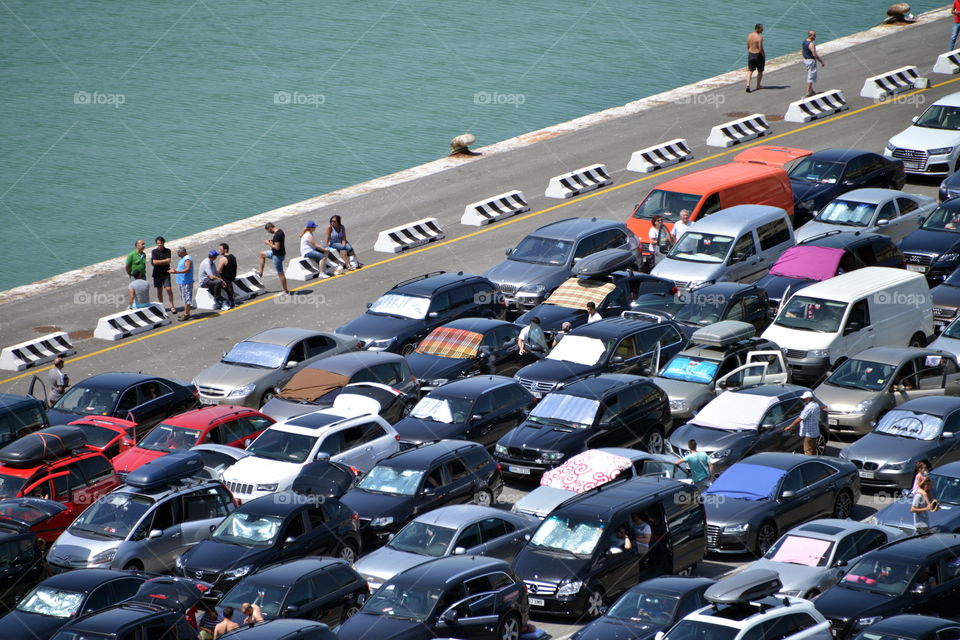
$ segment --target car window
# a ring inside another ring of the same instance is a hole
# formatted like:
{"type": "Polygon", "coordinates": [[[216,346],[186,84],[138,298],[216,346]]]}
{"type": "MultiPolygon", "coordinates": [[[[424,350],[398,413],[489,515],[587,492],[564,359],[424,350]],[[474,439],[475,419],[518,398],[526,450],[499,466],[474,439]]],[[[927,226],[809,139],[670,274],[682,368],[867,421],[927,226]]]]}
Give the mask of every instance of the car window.
{"type": "Polygon", "coordinates": [[[640,354],[646,354],[655,351],[658,343],[663,340],[664,334],[659,325],[645,330],[635,335],[638,346],[638,350],[640,354]]]}
{"type": "Polygon", "coordinates": [[[595,252],[595,249],[597,241],[597,235],[586,237],[580,240],[576,247],[574,258],[582,258],[595,252]]]}
{"type": "Polygon", "coordinates": [[[451,308],[450,299],[447,291],[434,295],[430,304],[429,312],[443,313],[447,311],[451,308]]]}
{"type": "Polygon", "coordinates": [[[857,553],[861,555],[887,543],[887,535],[881,531],[873,530],[867,530],[859,533],[857,541],[857,553]]]}
{"type": "Polygon", "coordinates": [[[951,628],[939,630],[937,633],[936,638],[938,640],[960,640],[960,627],[951,627],[951,628]]]}
{"type": "Polygon", "coordinates": [[[742,261],[755,255],[756,253],[755,245],[752,232],[749,232],[738,239],[734,245],[731,256],[733,261],[742,261]]]}
{"type": "Polygon", "coordinates": [[[605,299],[606,307],[621,307],[625,305],[627,301],[627,296],[625,288],[622,286],[617,286],[614,290],[609,293],[605,299]]]}
{"type": "MultiPolygon", "coordinates": [[[[600,418],[600,423],[609,423],[621,417],[623,409],[623,394],[621,393],[608,398],[603,403],[603,411],[600,418]]],[[[613,426],[620,426],[618,425],[610,425],[613,426]]]]}
{"type": "Polygon", "coordinates": [[[951,556],[941,560],[939,569],[942,583],[953,581],[960,580],[960,559],[953,556],[951,556]]]}
{"type": "Polygon", "coordinates": [[[449,290],[448,293],[450,300],[450,306],[454,308],[474,303],[474,298],[473,289],[469,286],[463,285],[456,288],[449,290]]]}
{"type": "Polygon", "coordinates": [[[861,300],[853,304],[847,323],[847,326],[854,322],[859,323],[861,327],[865,327],[870,326],[870,316],[866,300],[861,300]]]}
{"type": "Polygon", "coordinates": [[[21,431],[32,431],[43,426],[43,416],[39,404],[32,404],[32,405],[14,410],[8,410],[0,413],[0,444],[6,443],[16,438],[21,431]]]}
{"type": "Polygon", "coordinates": [[[150,529],[151,530],[165,530],[183,521],[181,513],[180,502],[179,498],[173,498],[162,503],[155,508],[150,529]]]}
{"type": "Polygon", "coordinates": [[[306,346],[306,357],[309,358],[319,355],[334,348],[335,344],[332,339],[325,336],[312,336],[307,338],[305,342],[306,346]]]}
{"type": "Polygon", "coordinates": [[[91,612],[100,610],[114,603],[113,596],[109,583],[100,586],[92,591],[89,595],[83,609],[84,612],[91,612]]]}
{"type": "Polygon", "coordinates": [[[498,590],[511,586],[516,583],[510,576],[502,572],[497,572],[489,575],[491,589],[498,590]]]}
{"type": "Polygon", "coordinates": [[[660,337],[659,338],[661,347],[667,347],[682,341],[683,337],[680,333],[677,328],[669,324],[659,324],[660,337]]]}
{"type": "Polygon", "coordinates": [[[487,465],[490,460],[489,454],[483,448],[477,447],[464,452],[462,457],[465,465],[473,471],[480,471],[487,465]]]}
{"type": "Polygon", "coordinates": [[[69,477],[69,485],[71,490],[75,490],[87,486],[87,481],[80,468],[78,462],[75,461],[67,465],[66,469],[67,469],[69,477]]]}
{"type": "Polygon", "coordinates": [[[465,528],[458,536],[454,544],[454,547],[462,547],[465,549],[469,549],[478,546],[482,543],[481,532],[479,523],[474,523],[465,528]]]}
{"type": "Polygon", "coordinates": [[[363,431],[359,425],[355,425],[341,430],[340,433],[343,439],[343,444],[344,450],[350,449],[358,446],[364,443],[363,431]]]}
{"type": "Polygon", "coordinates": [[[290,347],[286,362],[302,362],[306,357],[306,347],[305,340],[301,340],[290,347]]]}
{"type": "Polygon", "coordinates": [[[745,315],[743,300],[739,300],[728,310],[723,320],[742,320],[745,315]]]}
{"type": "Polygon", "coordinates": [[[918,203],[912,199],[904,197],[899,197],[895,199],[901,216],[917,210],[919,207],[918,203]]]}
{"type": "Polygon", "coordinates": [[[292,516],[281,535],[281,539],[285,540],[291,537],[297,539],[306,533],[306,529],[304,521],[303,513],[299,513],[292,516]]]}
{"type": "Polygon", "coordinates": [[[316,507],[318,508],[310,508],[307,512],[307,516],[311,530],[322,528],[329,519],[327,513],[322,508],[316,507]]]}
{"type": "Polygon", "coordinates": [[[114,415],[117,417],[125,418],[128,412],[140,404],[138,400],[137,389],[138,388],[134,387],[124,392],[120,397],[114,415]]]}
{"type": "Polygon", "coordinates": [[[614,352],[614,357],[620,356],[625,361],[638,355],[635,336],[626,336],[617,346],[614,352]]]}
{"type": "Polygon", "coordinates": [[[719,193],[715,193],[705,198],[705,199],[701,207],[701,210],[696,219],[701,219],[721,209],[721,205],[719,193]]]}
{"type": "Polygon", "coordinates": [[[501,518],[486,518],[480,524],[481,536],[484,543],[487,543],[510,533],[513,533],[516,529],[514,525],[501,518]]]}
{"type": "Polygon", "coordinates": [[[337,566],[326,572],[326,580],[332,585],[339,588],[346,586],[358,581],[356,576],[349,568],[342,566],[337,566]]]}
{"type": "Polygon", "coordinates": [[[916,388],[923,389],[938,389],[942,388],[946,359],[935,356],[930,357],[922,357],[914,359],[914,365],[917,369],[916,382],[916,388]]]}
{"type": "Polygon", "coordinates": [[[879,208],[877,216],[877,222],[884,220],[891,220],[897,217],[896,209],[893,201],[888,201],[879,208]]]}
{"type": "Polygon", "coordinates": [[[516,403],[518,397],[515,393],[513,385],[504,385],[506,386],[499,387],[485,394],[484,397],[490,398],[494,406],[501,408],[506,408],[510,407],[516,403]]]}
{"type": "Polygon", "coordinates": [[[400,363],[382,363],[373,367],[372,371],[376,381],[389,386],[400,385],[403,381],[403,372],[400,363]]]}
{"type": "Polygon", "coordinates": [[[493,393],[488,391],[488,392],[482,394],[476,401],[473,408],[472,413],[478,415],[485,416],[492,412],[494,408],[493,393]]]}
{"type": "Polygon", "coordinates": [[[790,240],[790,232],[785,219],[778,219],[758,227],[757,232],[761,251],[766,251],[790,240]]]}
{"type": "Polygon", "coordinates": [[[113,466],[105,457],[98,455],[82,459],[78,463],[87,483],[95,483],[110,477],[114,472],[113,466]]]}
{"type": "Polygon", "coordinates": [[[424,488],[431,488],[435,489],[441,487],[443,484],[443,480],[442,469],[438,467],[432,470],[426,477],[424,484],[424,488]]]}
{"type": "Polygon", "coordinates": [[[303,579],[297,582],[290,591],[286,601],[286,606],[293,606],[302,607],[310,603],[315,599],[313,587],[313,579],[303,579]]]}
{"type": "Polygon", "coordinates": [[[834,558],[834,562],[841,561],[849,561],[853,558],[859,555],[858,548],[858,541],[861,532],[855,532],[842,538],[838,544],[834,558]]]}
{"type": "Polygon", "coordinates": [[[869,167],[869,162],[868,158],[862,156],[851,159],[847,165],[844,180],[852,181],[853,180],[858,180],[864,176],[869,167]]]}
{"type": "Polygon", "coordinates": [[[386,436],[387,434],[383,427],[378,422],[368,422],[358,426],[362,433],[360,444],[371,442],[379,438],[386,436]]]}
{"type": "Polygon", "coordinates": [[[748,316],[756,314],[762,311],[765,311],[768,305],[762,296],[758,294],[752,294],[744,297],[742,300],[745,312],[748,316]]]}
{"type": "Polygon", "coordinates": [[[127,599],[136,594],[142,584],[142,580],[131,578],[121,578],[110,582],[112,601],[117,602],[127,599]]]}
{"type": "Polygon", "coordinates": [[[782,483],[781,492],[791,491],[793,492],[797,492],[804,488],[804,482],[801,473],[801,468],[795,468],[786,475],[782,483]]]}
{"type": "Polygon", "coordinates": [[[510,325],[506,326],[501,326],[496,328],[495,333],[498,345],[510,345],[515,344],[519,333],[520,329],[514,325],[510,325]]]}
{"type": "Polygon", "coordinates": [[[346,450],[346,448],[343,431],[338,431],[329,434],[324,438],[319,446],[318,453],[326,453],[332,457],[346,450]]]}
{"type": "Polygon", "coordinates": [[[451,482],[459,480],[469,475],[469,471],[462,461],[458,458],[454,458],[445,464],[449,478],[451,482]]]}
{"type": "Polygon", "coordinates": [[[804,486],[809,486],[828,478],[834,474],[835,470],[831,467],[821,462],[814,461],[806,463],[800,467],[802,474],[804,486]]]}
{"type": "Polygon", "coordinates": [[[211,488],[185,495],[183,499],[184,520],[189,522],[199,520],[210,519],[218,517],[224,517],[229,514],[220,500],[216,490],[211,488]]]}
{"type": "Polygon", "coordinates": [[[54,492],[51,498],[61,502],[69,500],[70,490],[69,478],[68,474],[62,474],[53,477],[52,479],[54,492]]]}

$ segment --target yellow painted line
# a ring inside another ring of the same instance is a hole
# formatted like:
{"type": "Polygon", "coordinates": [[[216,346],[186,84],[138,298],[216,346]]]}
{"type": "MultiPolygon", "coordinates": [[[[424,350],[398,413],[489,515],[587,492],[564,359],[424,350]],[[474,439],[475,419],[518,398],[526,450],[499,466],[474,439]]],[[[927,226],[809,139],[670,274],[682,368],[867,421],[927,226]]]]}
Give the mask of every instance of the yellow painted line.
{"type": "MultiPolygon", "coordinates": [[[[815,120],[803,126],[772,136],[765,136],[746,144],[734,146],[724,151],[694,161],[684,162],[664,170],[647,174],[640,178],[583,195],[541,210],[512,218],[461,236],[398,254],[368,265],[357,271],[348,272],[323,280],[315,280],[290,290],[297,291],[346,276],[357,274],[414,255],[446,246],[544,214],[639,183],[716,159],[755,146],[768,144],[769,142],[869,111],[876,108],[896,104],[906,96],[915,95],[959,81],[959,76],[926,88],[898,94],[895,98],[838,114],[822,120],[815,120]]],[[[278,293],[255,298],[232,310],[178,324],[85,354],[69,357],[70,362],[79,361],[132,345],[144,340],[155,338],[179,329],[213,319],[224,314],[245,309],[278,298],[278,293]]],[[[52,365],[28,370],[0,381],[0,386],[40,372],[50,370],[52,365]]]]}

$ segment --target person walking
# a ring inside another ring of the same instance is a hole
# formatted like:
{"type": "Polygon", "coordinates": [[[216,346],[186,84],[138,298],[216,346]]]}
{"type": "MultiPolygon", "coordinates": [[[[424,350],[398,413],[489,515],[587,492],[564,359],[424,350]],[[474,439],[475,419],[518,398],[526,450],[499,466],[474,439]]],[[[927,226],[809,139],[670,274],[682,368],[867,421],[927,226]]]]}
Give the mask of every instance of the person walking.
{"type": "MultiPolygon", "coordinates": [[[[348,242],[345,227],[342,223],[341,215],[334,215],[330,218],[326,233],[326,243],[328,250],[335,250],[339,252],[344,263],[350,265],[349,270],[356,270],[363,266],[359,263],[352,245],[348,242]]],[[[338,267],[336,274],[340,273],[343,269],[338,267]]]]}
{"type": "Polygon", "coordinates": [[[819,426],[820,416],[820,406],[811,391],[806,391],[801,395],[804,405],[799,416],[795,420],[785,427],[783,431],[788,431],[799,425],[798,435],[802,438],[804,454],[810,456],[817,455],[817,441],[820,436],[819,426]]]}
{"type": "Polygon", "coordinates": [[[317,226],[316,222],[312,221],[308,221],[300,236],[300,248],[301,256],[317,261],[319,265],[319,278],[323,279],[331,277],[327,272],[328,249],[317,243],[313,233],[317,226]]]}
{"type": "Polygon", "coordinates": [[[150,261],[153,268],[152,273],[153,284],[157,293],[157,298],[161,305],[164,305],[164,290],[169,300],[170,307],[169,312],[174,314],[176,305],[171,285],[171,280],[169,272],[172,255],[170,249],[165,246],[165,240],[163,236],[157,236],[155,240],[155,248],[151,251],[150,261]]]}
{"type": "Polygon", "coordinates": [[[692,439],[688,441],[689,454],[675,461],[674,466],[686,463],[691,471],[691,478],[698,489],[702,490],[706,489],[709,485],[714,472],[713,464],[711,463],[708,455],[697,450],[697,441],[692,439]]]}
{"type": "Polygon", "coordinates": [[[230,253],[230,249],[228,243],[219,243],[219,249],[220,257],[218,261],[218,272],[223,282],[223,289],[227,300],[225,309],[233,309],[236,305],[234,289],[234,284],[237,274],[237,261],[235,256],[230,253]]]}
{"type": "Polygon", "coordinates": [[[271,259],[275,268],[284,294],[289,294],[286,277],[284,273],[284,262],[286,253],[285,244],[285,233],[271,222],[267,222],[264,228],[272,237],[264,242],[270,249],[260,252],[257,274],[262,277],[266,259],[271,259]]]}
{"type": "Polygon", "coordinates": [[[69,385],[69,378],[63,369],[65,362],[62,357],[58,357],[53,360],[53,366],[48,374],[48,383],[50,390],[49,402],[50,406],[54,405],[63,395],[66,389],[69,385]]]}
{"type": "Polygon", "coordinates": [[[672,232],[675,239],[680,239],[689,229],[692,224],[690,221],[690,212],[686,209],[682,209],[679,213],[679,221],[675,223],[672,232]]]}
{"type": "Polygon", "coordinates": [[[802,55],[803,61],[806,71],[806,78],[807,88],[805,97],[815,96],[814,85],[817,79],[817,62],[825,68],[825,64],[818,54],[814,42],[816,38],[816,31],[809,30],[806,38],[802,44],[802,55]]]}
{"type": "Polygon", "coordinates": [[[184,306],[183,312],[179,317],[180,321],[190,320],[193,301],[194,267],[192,256],[188,255],[186,247],[180,246],[177,251],[178,258],[179,258],[176,268],[170,270],[170,274],[175,274],[177,283],[184,306]]]}
{"type": "Polygon", "coordinates": [[[138,274],[128,286],[129,296],[128,309],[140,309],[150,306],[149,295],[149,286],[143,274],[138,274]]]}
{"type": "Polygon", "coordinates": [[[603,318],[599,313],[594,302],[588,301],[586,304],[587,320],[587,324],[593,323],[602,320],[603,318]]]}
{"type": "Polygon", "coordinates": [[[950,42],[947,52],[955,50],[957,38],[960,33],[960,0],[953,0],[952,7],[950,12],[953,17],[953,19],[950,42]]]}
{"type": "Polygon", "coordinates": [[[747,61],[746,92],[751,93],[751,77],[755,70],[757,74],[756,90],[762,89],[762,80],[765,64],[765,53],[763,43],[763,24],[757,23],[755,27],[754,31],[747,35],[747,50],[748,54],[747,61]]]}
{"type": "Polygon", "coordinates": [[[915,529],[917,534],[921,534],[926,533],[929,529],[929,512],[933,510],[933,502],[930,496],[930,492],[932,488],[932,481],[925,477],[920,482],[918,489],[914,494],[912,498],[910,511],[913,515],[915,529]]]}
{"type": "Polygon", "coordinates": [[[209,250],[207,259],[200,264],[199,275],[200,279],[199,286],[208,290],[213,299],[214,310],[220,310],[225,307],[225,302],[222,298],[223,281],[219,274],[217,267],[217,261],[219,254],[217,250],[209,250]]]}

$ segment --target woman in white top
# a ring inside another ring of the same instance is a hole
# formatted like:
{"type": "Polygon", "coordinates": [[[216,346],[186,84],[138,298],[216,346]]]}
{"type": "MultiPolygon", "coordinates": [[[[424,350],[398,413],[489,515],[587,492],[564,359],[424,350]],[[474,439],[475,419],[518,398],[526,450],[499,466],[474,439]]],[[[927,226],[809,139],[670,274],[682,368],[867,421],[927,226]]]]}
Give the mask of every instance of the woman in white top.
{"type": "Polygon", "coordinates": [[[329,274],[326,273],[328,253],[325,248],[317,243],[312,232],[317,228],[317,224],[313,221],[308,221],[300,237],[300,250],[301,256],[309,258],[318,261],[320,272],[319,278],[330,278],[329,274]]]}

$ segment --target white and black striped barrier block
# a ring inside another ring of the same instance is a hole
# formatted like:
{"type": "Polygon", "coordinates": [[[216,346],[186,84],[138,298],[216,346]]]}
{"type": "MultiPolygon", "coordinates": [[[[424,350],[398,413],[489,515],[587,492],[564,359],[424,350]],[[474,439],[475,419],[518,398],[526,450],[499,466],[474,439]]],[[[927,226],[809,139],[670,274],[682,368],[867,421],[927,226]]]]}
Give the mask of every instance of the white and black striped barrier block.
{"type": "Polygon", "coordinates": [[[693,154],[688,145],[686,139],[679,138],[636,151],[632,155],[627,167],[628,171],[648,173],[677,164],[686,160],[693,158],[693,154]]]}
{"type": "Polygon", "coordinates": [[[68,334],[64,332],[55,332],[5,348],[0,353],[0,369],[15,371],[19,371],[49,362],[56,358],[76,353],[68,334]]]}
{"type": "Polygon", "coordinates": [[[531,210],[522,191],[515,190],[467,205],[461,218],[461,224],[471,226],[482,226],[531,210]]]}
{"type": "Polygon", "coordinates": [[[601,164],[596,164],[550,178],[545,194],[546,197],[562,199],[566,199],[612,184],[613,180],[607,172],[605,165],[601,164]]]}
{"type": "Polygon", "coordinates": [[[380,232],[374,247],[374,251],[389,253],[397,253],[425,245],[446,238],[436,218],[425,218],[423,219],[380,232]]]}
{"type": "Polygon", "coordinates": [[[251,271],[238,275],[234,282],[234,291],[235,301],[240,302],[252,298],[265,293],[266,289],[261,277],[251,271]]]}
{"type": "Polygon", "coordinates": [[[918,70],[916,66],[906,66],[881,74],[867,78],[860,93],[861,97],[869,98],[877,100],[884,100],[896,94],[914,89],[914,83],[919,80],[918,70]]]}
{"type": "Polygon", "coordinates": [[[291,259],[284,269],[285,273],[288,280],[301,281],[308,281],[319,277],[320,273],[319,264],[315,261],[305,256],[298,256],[291,259]]]}
{"type": "Polygon", "coordinates": [[[707,146],[724,147],[730,147],[740,143],[758,138],[771,133],[771,129],[763,114],[754,114],[725,123],[713,127],[706,141],[707,146]]]}
{"type": "Polygon", "coordinates": [[[960,72],[960,49],[956,49],[939,55],[936,62],[933,67],[932,72],[940,74],[953,75],[960,72]]]}
{"type": "Polygon", "coordinates": [[[791,103],[783,120],[791,122],[804,123],[848,109],[847,103],[840,89],[833,89],[810,96],[791,103]]]}
{"type": "Polygon", "coordinates": [[[145,332],[170,323],[162,303],[152,303],[148,306],[143,308],[126,310],[103,317],[99,319],[94,334],[95,338],[113,341],[145,332]]]}

